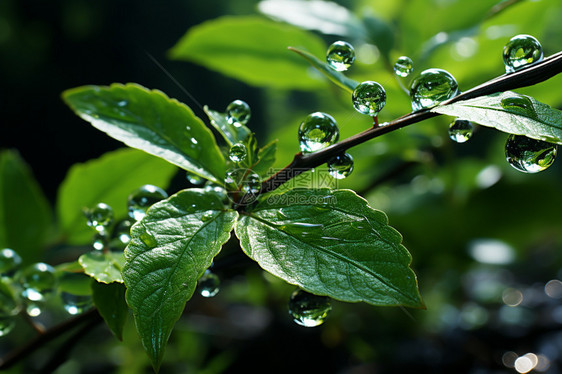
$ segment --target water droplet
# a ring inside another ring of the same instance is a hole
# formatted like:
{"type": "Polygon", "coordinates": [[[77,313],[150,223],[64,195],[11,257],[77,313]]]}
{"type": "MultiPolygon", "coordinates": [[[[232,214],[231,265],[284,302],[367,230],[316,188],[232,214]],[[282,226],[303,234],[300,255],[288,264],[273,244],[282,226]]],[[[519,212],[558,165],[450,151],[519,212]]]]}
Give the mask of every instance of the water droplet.
{"type": "Polygon", "coordinates": [[[353,63],[355,59],[355,53],[354,49],[352,45],[344,41],[337,41],[330,45],[327,51],[326,60],[330,67],[337,71],[346,71],[353,63]]]}
{"type": "Polygon", "coordinates": [[[225,179],[225,183],[230,190],[237,191],[241,191],[247,193],[257,194],[261,187],[261,177],[250,169],[239,168],[230,170],[226,173],[225,179]]]}
{"type": "Polygon", "coordinates": [[[186,178],[189,182],[190,183],[194,185],[201,185],[205,180],[204,178],[200,176],[190,172],[186,172],[186,178]]]}
{"type": "Polygon", "coordinates": [[[510,134],[505,145],[505,150],[506,158],[512,167],[520,171],[527,173],[537,173],[546,169],[553,163],[556,157],[558,145],[534,139],[519,135],[510,134]]]}
{"type": "Polygon", "coordinates": [[[382,109],[385,105],[386,101],[386,93],[383,87],[379,83],[372,81],[365,81],[356,86],[352,95],[352,100],[354,108],[360,113],[372,116],[376,116],[382,109]]]}
{"type": "Polygon", "coordinates": [[[339,138],[339,129],[337,124],[333,117],[325,113],[319,112],[314,112],[316,113],[309,114],[301,124],[298,131],[298,135],[301,151],[304,153],[314,152],[324,148],[337,142],[339,138]]]}
{"type": "Polygon", "coordinates": [[[227,119],[228,123],[236,125],[236,124],[245,125],[247,124],[251,116],[251,110],[249,105],[245,102],[241,100],[235,100],[229,104],[226,109],[227,119]]]}
{"type": "Polygon", "coordinates": [[[211,210],[207,210],[201,217],[201,221],[203,221],[203,222],[211,220],[215,215],[215,211],[211,210]]]}
{"type": "Polygon", "coordinates": [[[309,327],[313,327],[321,325],[327,317],[331,309],[330,299],[328,297],[311,294],[302,290],[295,290],[290,298],[289,305],[289,314],[293,317],[293,321],[302,326],[309,327]]]}
{"type": "Polygon", "coordinates": [[[118,223],[114,229],[112,234],[113,238],[112,245],[118,249],[122,249],[129,243],[131,239],[130,232],[131,227],[133,223],[130,220],[126,219],[118,223]]]}
{"type": "Polygon", "coordinates": [[[65,292],[61,292],[61,298],[64,308],[69,314],[74,315],[80,314],[89,309],[93,306],[93,301],[91,295],[77,295],[70,293],[65,292]]]}
{"type": "Polygon", "coordinates": [[[198,142],[195,138],[191,137],[193,138],[190,138],[191,143],[196,144],[198,144],[198,142]]]}
{"type": "Polygon", "coordinates": [[[118,107],[124,107],[128,105],[128,101],[126,100],[120,100],[122,101],[118,101],[117,104],[118,107]]]}
{"type": "Polygon", "coordinates": [[[333,178],[338,179],[343,179],[350,175],[353,170],[354,166],[354,162],[352,156],[347,153],[342,154],[344,155],[339,155],[332,158],[328,161],[327,165],[329,169],[329,173],[333,178]]]}
{"type": "Polygon", "coordinates": [[[4,284],[0,289],[0,318],[18,315],[16,314],[21,310],[17,302],[14,294],[10,286],[4,284]]]}
{"type": "Polygon", "coordinates": [[[229,157],[231,161],[236,162],[240,162],[244,160],[246,158],[247,154],[247,150],[245,145],[241,143],[236,143],[230,148],[229,153],[229,157]]]}
{"type": "Polygon", "coordinates": [[[6,336],[8,334],[13,330],[16,324],[14,319],[10,317],[3,317],[5,318],[0,318],[0,337],[6,336]]]}
{"type": "Polygon", "coordinates": [[[167,198],[168,194],[162,189],[153,185],[143,185],[128,196],[128,212],[129,216],[137,221],[142,219],[146,214],[148,208],[157,202],[167,198]]]}
{"type": "Polygon", "coordinates": [[[141,233],[140,238],[145,245],[150,248],[152,248],[156,247],[157,243],[157,241],[154,235],[143,225],[144,230],[145,231],[141,233]]]}
{"type": "Polygon", "coordinates": [[[0,274],[5,275],[10,275],[14,273],[20,266],[22,262],[21,257],[13,250],[9,248],[5,248],[0,251],[0,274]]]}
{"type": "Polygon", "coordinates": [[[446,71],[441,69],[427,69],[414,79],[411,86],[410,94],[412,109],[415,111],[430,108],[457,95],[458,93],[458,85],[454,77],[446,71]]]}
{"type": "Polygon", "coordinates": [[[473,131],[473,125],[470,121],[457,119],[450,124],[448,132],[450,139],[458,143],[463,143],[467,141],[472,137],[473,131]]]}
{"type": "Polygon", "coordinates": [[[43,263],[35,263],[23,269],[19,279],[23,289],[22,295],[26,298],[33,301],[39,301],[44,299],[44,297],[54,291],[57,281],[55,274],[55,269],[50,265],[43,263]]]}
{"type": "Polygon", "coordinates": [[[220,280],[218,276],[210,271],[211,270],[206,270],[202,277],[198,281],[198,289],[200,294],[204,297],[210,298],[215,296],[219,292],[220,288],[220,280]]]}
{"type": "Polygon", "coordinates": [[[108,244],[108,240],[107,235],[99,233],[96,233],[93,238],[92,245],[95,250],[103,250],[108,244]]]}
{"type": "Polygon", "coordinates": [[[533,103],[529,97],[521,95],[515,93],[511,93],[501,99],[500,104],[503,108],[509,111],[531,118],[536,119],[538,116],[534,107],[533,103]]]}
{"type": "Polygon", "coordinates": [[[404,77],[408,77],[413,71],[413,63],[412,59],[406,56],[402,56],[397,59],[397,60],[393,68],[394,72],[397,76],[404,77]]]}
{"type": "Polygon", "coordinates": [[[219,185],[209,181],[205,186],[204,189],[205,192],[215,194],[222,202],[226,202],[228,198],[227,193],[227,192],[224,188],[219,185]]]}
{"type": "Polygon", "coordinates": [[[113,209],[109,205],[102,203],[98,203],[96,206],[90,209],[85,209],[84,213],[87,219],[87,225],[96,229],[100,233],[104,233],[107,228],[113,221],[113,209]]]}
{"type": "Polygon", "coordinates": [[[26,303],[26,312],[29,316],[33,317],[37,317],[38,316],[42,313],[43,309],[43,303],[39,301],[29,301],[27,302],[26,303]]]}
{"type": "Polygon", "coordinates": [[[517,35],[508,42],[503,49],[503,58],[506,71],[508,73],[514,72],[534,63],[541,61],[543,58],[543,51],[541,45],[537,39],[529,35],[517,35]]]}

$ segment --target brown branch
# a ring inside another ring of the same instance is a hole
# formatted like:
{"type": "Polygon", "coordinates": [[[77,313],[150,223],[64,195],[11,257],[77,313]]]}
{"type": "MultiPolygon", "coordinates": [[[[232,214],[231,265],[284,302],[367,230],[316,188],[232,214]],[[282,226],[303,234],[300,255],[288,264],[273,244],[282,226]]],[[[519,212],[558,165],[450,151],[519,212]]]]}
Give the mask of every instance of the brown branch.
{"type": "Polygon", "coordinates": [[[42,334],[38,335],[24,345],[15,349],[2,358],[0,360],[0,370],[6,370],[38,349],[47,343],[81,324],[86,322],[95,323],[101,322],[102,319],[98,312],[94,307],[84,313],[63,322],[47,330],[42,334]]]}
{"type": "MultiPolygon", "coordinates": [[[[407,114],[388,123],[373,127],[314,153],[307,154],[297,153],[290,164],[267,180],[261,186],[260,195],[274,190],[289,180],[308,170],[326,163],[330,158],[343,153],[348,149],[385,134],[439,115],[426,109],[407,114]]],[[[493,79],[462,93],[442,104],[447,104],[491,94],[529,86],[545,81],[562,72],[562,52],[559,52],[523,70],[503,75],[493,79]]],[[[239,205],[244,206],[244,197],[239,205]]]]}

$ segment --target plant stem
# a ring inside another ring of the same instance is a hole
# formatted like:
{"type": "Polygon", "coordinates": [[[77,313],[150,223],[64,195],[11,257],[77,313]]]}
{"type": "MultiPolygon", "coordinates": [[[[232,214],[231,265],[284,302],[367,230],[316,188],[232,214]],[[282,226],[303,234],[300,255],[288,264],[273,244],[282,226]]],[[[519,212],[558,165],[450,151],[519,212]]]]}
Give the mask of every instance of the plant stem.
{"type": "Polygon", "coordinates": [[[5,370],[9,368],[38,349],[42,347],[43,345],[85,322],[97,323],[103,321],[96,308],[93,308],[73,318],[67,320],[45,331],[44,333],[37,336],[26,344],[20,347],[15,349],[0,359],[0,370],[5,370]]]}
{"type": "MultiPolygon", "coordinates": [[[[297,153],[290,164],[267,180],[261,186],[260,195],[274,190],[286,182],[302,173],[327,162],[330,158],[343,153],[348,149],[385,134],[439,115],[438,113],[431,112],[429,108],[407,114],[392,121],[366,130],[321,150],[310,154],[297,153]]],[[[512,73],[502,75],[464,92],[440,105],[444,105],[459,101],[533,85],[545,81],[562,72],[562,52],[559,52],[523,70],[512,73]]],[[[245,199],[242,199],[241,207],[245,199]]]]}

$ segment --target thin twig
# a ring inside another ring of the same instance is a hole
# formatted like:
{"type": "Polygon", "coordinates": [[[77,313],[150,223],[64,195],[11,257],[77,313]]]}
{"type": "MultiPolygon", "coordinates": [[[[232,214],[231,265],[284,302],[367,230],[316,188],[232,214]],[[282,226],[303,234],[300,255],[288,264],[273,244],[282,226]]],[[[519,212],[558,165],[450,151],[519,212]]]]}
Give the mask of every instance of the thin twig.
{"type": "Polygon", "coordinates": [[[37,336],[24,345],[15,349],[2,358],[0,360],[0,370],[4,370],[9,368],[50,341],[54,339],[85,322],[90,321],[102,321],[97,309],[93,308],[84,313],[63,322],[45,331],[44,333],[37,336]]]}
{"type": "MultiPolygon", "coordinates": [[[[314,153],[307,154],[297,153],[290,164],[267,180],[261,186],[260,195],[274,190],[289,180],[308,170],[326,163],[330,158],[343,153],[348,149],[385,134],[439,115],[438,113],[431,112],[426,109],[407,114],[388,123],[373,127],[314,153]]],[[[500,76],[464,92],[442,104],[448,104],[459,101],[533,85],[545,81],[562,72],[562,52],[558,52],[542,61],[520,71],[500,76]]],[[[239,206],[243,206],[244,198],[239,206]]],[[[255,194],[251,197],[255,199],[255,194]]]]}

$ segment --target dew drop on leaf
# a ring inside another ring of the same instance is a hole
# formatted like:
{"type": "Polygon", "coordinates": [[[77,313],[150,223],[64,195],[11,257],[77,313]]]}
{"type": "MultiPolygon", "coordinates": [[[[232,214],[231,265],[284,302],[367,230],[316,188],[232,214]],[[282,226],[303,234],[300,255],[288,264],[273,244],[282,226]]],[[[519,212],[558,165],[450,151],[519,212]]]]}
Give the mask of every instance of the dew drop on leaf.
{"type": "Polygon", "coordinates": [[[448,132],[450,139],[457,143],[463,143],[467,141],[472,137],[474,128],[472,123],[467,120],[455,119],[449,126],[448,132]]]}
{"type": "Polygon", "coordinates": [[[344,71],[348,70],[353,63],[355,59],[355,53],[354,49],[352,45],[344,41],[337,41],[330,45],[327,51],[326,60],[330,67],[337,71],[344,71]]]}
{"type": "Polygon", "coordinates": [[[517,94],[512,92],[511,94],[501,99],[500,104],[503,108],[509,111],[534,119],[539,118],[533,104],[530,98],[526,96],[517,94]]]}
{"type": "Polygon", "coordinates": [[[299,144],[302,152],[307,153],[314,152],[327,147],[335,143],[339,140],[339,128],[334,118],[328,114],[321,112],[314,112],[316,113],[309,114],[301,124],[298,131],[299,144]]]}
{"type": "Polygon", "coordinates": [[[410,92],[411,103],[413,111],[415,111],[430,108],[459,94],[458,85],[454,77],[445,70],[432,68],[425,70],[412,81],[410,92]]]}
{"type": "Polygon", "coordinates": [[[10,317],[3,317],[1,318],[0,319],[0,337],[6,336],[8,334],[13,330],[16,324],[14,318],[10,317]]]}
{"type": "Polygon", "coordinates": [[[3,248],[5,249],[0,250],[0,274],[5,275],[9,275],[13,273],[21,266],[22,260],[20,256],[13,249],[7,248],[3,248]]]}
{"type": "Polygon", "coordinates": [[[386,93],[383,87],[379,83],[372,81],[366,81],[357,85],[352,94],[352,100],[354,108],[360,113],[372,116],[376,116],[382,110],[386,103],[386,93]]]}
{"type": "Polygon", "coordinates": [[[402,56],[398,58],[393,67],[393,70],[396,75],[400,77],[408,77],[413,71],[413,63],[412,59],[406,56],[402,56]]]}
{"type": "Polygon", "coordinates": [[[299,289],[293,292],[289,301],[289,313],[293,318],[294,322],[302,326],[309,327],[313,327],[321,325],[324,322],[332,308],[328,297],[315,295],[299,289]]]}
{"type": "Polygon", "coordinates": [[[204,178],[200,176],[195,174],[188,171],[187,173],[186,171],[186,178],[189,182],[190,183],[194,185],[201,185],[205,180],[204,178]]]}
{"type": "Polygon", "coordinates": [[[558,145],[539,140],[533,139],[520,135],[510,134],[505,145],[505,152],[506,158],[510,165],[521,172],[530,173],[537,173],[546,169],[553,164],[556,157],[558,145]]]}
{"type": "Polygon", "coordinates": [[[236,162],[240,162],[244,160],[246,158],[247,154],[247,150],[245,145],[241,143],[237,143],[233,145],[232,146],[229,151],[229,157],[231,161],[236,162]]]}
{"type": "Polygon", "coordinates": [[[152,248],[156,247],[157,243],[157,241],[153,234],[143,225],[144,231],[141,233],[140,238],[141,240],[147,247],[152,248]]]}
{"type": "Polygon", "coordinates": [[[55,269],[50,265],[41,262],[30,265],[23,269],[19,279],[23,289],[22,295],[26,298],[33,301],[39,301],[43,300],[45,296],[53,292],[57,284],[57,279],[55,273],[55,269]]]}
{"type": "Polygon", "coordinates": [[[228,105],[226,109],[227,119],[228,123],[236,126],[245,125],[247,124],[251,116],[251,110],[249,105],[245,102],[241,100],[234,100],[228,105]]]}
{"type": "Polygon", "coordinates": [[[223,202],[224,202],[228,199],[227,192],[223,187],[215,183],[208,181],[210,182],[207,182],[203,190],[207,193],[214,194],[223,202]]]}
{"type": "Polygon", "coordinates": [[[521,34],[523,35],[518,35],[510,39],[503,49],[503,59],[505,67],[507,73],[511,73],[521,69],[531,64],[541,61],[543,58],[543,52],[542,47],[538,40],[532,36],[521,34]]]}
{"type": "Polygon", "coordinates": [[[108,226],[110,226],[113,221],[113,209],[108,205],[104,203],[98,203],[96,206],[90,209],[85,209],[84,213],[87,219],[88,226],[92,227],[100,233],[104,233],[108,226]]]}
{"type": "Polygon", "coordinates": [[[327,164],[329,171],[330,176],[336,179],[344,179],[352,173],[354,166],[354,162],[352,157],[349,153],[344,153],[344,154],[336,156],[330,159],[327,164]]]}
{"type": "Polygon", "coordinates": [[[75,315],[80,314],[89,309],[93,306],[93,301],[91,295],[77,295],[70,293],[65,292],[61,292],[61,298],[63,306],[67,313],[71,315],[75,315]]]}
{"type": "Polygon", "coordinates": [[[220,280],[218,276],[210,271],[211,270],[206,270],[202,277],[198,281],[198,290],[201,296],[208,298],[213,297],[219,292],[220,288],[220,280]]]}
{"type": "Polygon", "coordinates": [[[144,217],[148,208],[157,202],[167,198],[168,194],[162,189],[153,185],[144,185],[131,193],[128,198],[128,213],[130,217],[138,221],[144,217]]]}
{"type": "Polygon", "coordinates": [[[211,220],[215,215],[215,211],[211,210],[207,210],[201,217],[201,221],[205,222],[211,220]]]}

